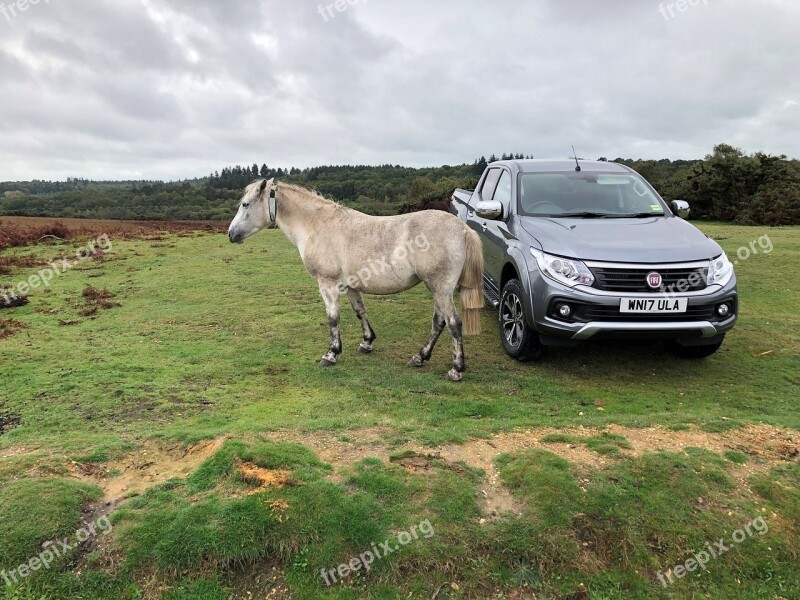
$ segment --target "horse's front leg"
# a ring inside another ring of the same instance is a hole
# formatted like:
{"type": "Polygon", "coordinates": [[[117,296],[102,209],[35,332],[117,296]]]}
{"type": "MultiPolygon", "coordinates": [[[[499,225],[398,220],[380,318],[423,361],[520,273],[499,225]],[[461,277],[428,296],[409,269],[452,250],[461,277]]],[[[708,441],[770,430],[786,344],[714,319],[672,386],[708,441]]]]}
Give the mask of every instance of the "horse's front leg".
{"type": "Polygon", "coordinates": [[[340,322],[339,305],[340,288],[338,282],[324,281],[319,281],[320,292],[325,303],[328,322],[330,330],[330,343],[328,351],[323,356],[319,365],[325,367],[336,365],[336,357],[341,353],[342,349],[339,327],[340,322]]]}

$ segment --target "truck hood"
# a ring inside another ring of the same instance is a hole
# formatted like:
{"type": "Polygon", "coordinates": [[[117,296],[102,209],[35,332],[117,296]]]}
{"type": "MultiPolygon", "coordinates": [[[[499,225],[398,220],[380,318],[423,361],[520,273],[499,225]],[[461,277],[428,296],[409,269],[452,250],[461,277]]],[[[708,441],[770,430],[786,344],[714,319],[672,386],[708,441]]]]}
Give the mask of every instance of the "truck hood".
{"type": "Polygon", "coordinates": [[[534,238],[545,252],[571,258],[615,262],[663,263],[696,261],[714,258],[722,253],[721,247],[695,227],[683,219],[672,217],[661,217],[630,219],[573,219],[533,217],[520,217],[521,228],[534,238]]]}

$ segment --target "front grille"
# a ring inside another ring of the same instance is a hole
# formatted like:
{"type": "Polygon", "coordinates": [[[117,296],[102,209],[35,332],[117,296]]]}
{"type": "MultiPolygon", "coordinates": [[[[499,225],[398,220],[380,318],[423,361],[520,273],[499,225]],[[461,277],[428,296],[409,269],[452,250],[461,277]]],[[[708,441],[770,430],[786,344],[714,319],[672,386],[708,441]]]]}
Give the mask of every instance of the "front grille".
{"type": "Polygon", "coordinates": [[[686,313],[645,314],[637,313],[622,313],[617,306],[582,305],[576,311],[575,315],[579,320],[588,322],[592,321],[613,322],[678,322],[709,321],[715,320],[714,315],[715,305],[688,306],[686,313]]]}
{"type": "Polygon", "coordinates": [[[595,282],[592,287],[603,291],[637,293],[663,293],[663,291],[671,291],[676,293],[702,290],[706,288],[708,267],[690,268],[660,268],[656,266],[652,268],[632,268],[598,267],[589,267],[595,278],[595,282]],[[662,284],[660,288],[652,289],[647,282],[647,275],[655,271],[662,276],[662,284]]]}

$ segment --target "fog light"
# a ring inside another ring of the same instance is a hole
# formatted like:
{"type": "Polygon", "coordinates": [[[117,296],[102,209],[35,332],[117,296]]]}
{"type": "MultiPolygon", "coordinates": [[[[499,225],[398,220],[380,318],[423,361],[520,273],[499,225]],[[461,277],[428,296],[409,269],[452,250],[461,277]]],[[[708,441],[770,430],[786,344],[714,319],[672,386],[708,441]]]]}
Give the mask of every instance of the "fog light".
{"type": "Polygon", "coordinates": [[[727,304],[722,304],[717,307],[717,311],[720,317],[725,317],[729,314],[730,310],[730,306],[727,304]]]}
{"type": "Polygon", "coordinates": [[[560,304],[557,308],[559,315],[564,318],[569,318],[572,314],[573,310],[571,306],[567,304],[560,304]]]}

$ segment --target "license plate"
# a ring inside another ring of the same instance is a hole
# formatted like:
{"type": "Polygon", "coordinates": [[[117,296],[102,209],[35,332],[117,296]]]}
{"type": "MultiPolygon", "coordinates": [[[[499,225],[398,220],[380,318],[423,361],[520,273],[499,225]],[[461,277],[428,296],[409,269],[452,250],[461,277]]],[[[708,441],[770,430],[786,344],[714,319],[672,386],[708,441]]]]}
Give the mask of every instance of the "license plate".
{"type": "Polygon", "coordinates": [[[640,313],[649,314],[672,313],[686,313],[688,305],[688,298],[622,298],[620,302],[620,313],[640,313]]]}

